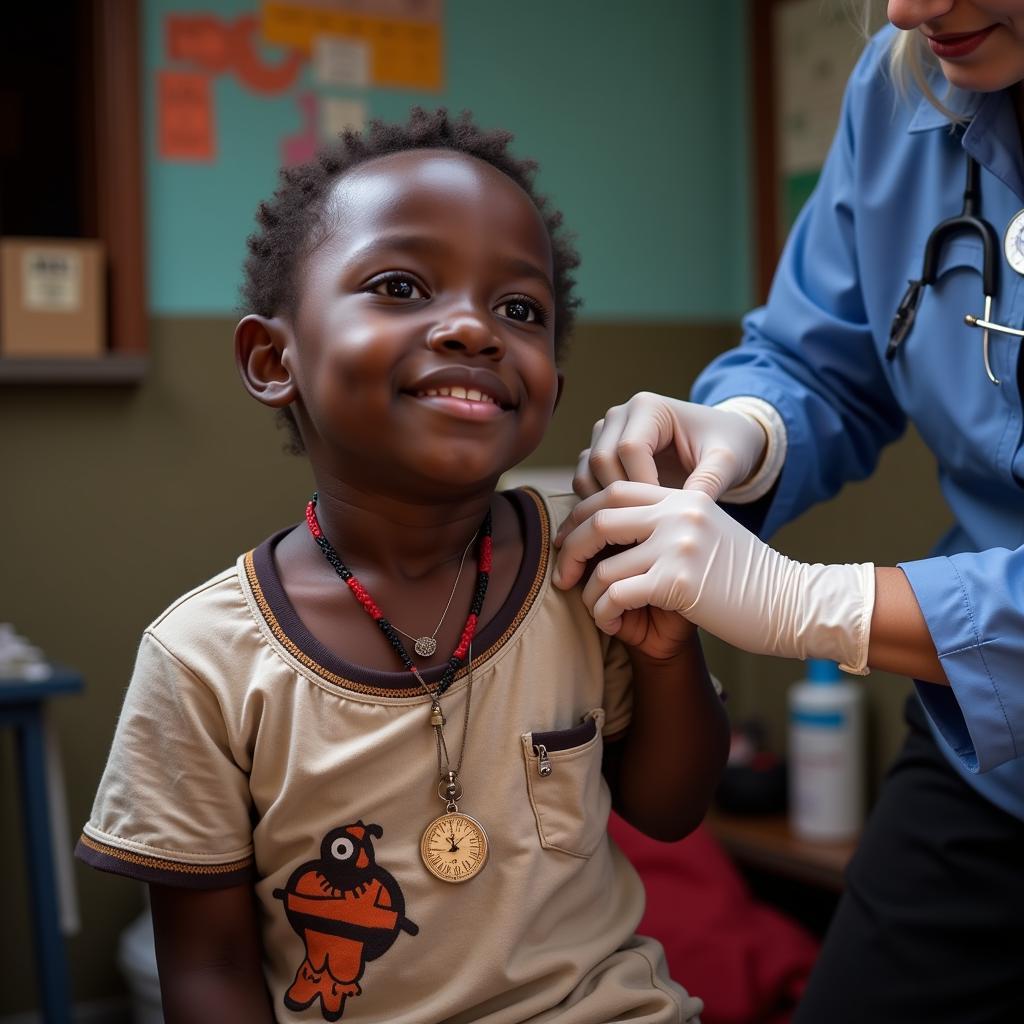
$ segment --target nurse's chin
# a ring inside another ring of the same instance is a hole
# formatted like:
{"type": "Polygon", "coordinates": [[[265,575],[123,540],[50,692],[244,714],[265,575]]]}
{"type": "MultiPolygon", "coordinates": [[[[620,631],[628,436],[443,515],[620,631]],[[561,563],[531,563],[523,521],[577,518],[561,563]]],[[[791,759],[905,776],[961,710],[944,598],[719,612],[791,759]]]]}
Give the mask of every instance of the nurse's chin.
{"type": "Polygon", "coordinates": [[[963,62],[939,60],[940,67],[949,84],[962,91],[985,93],[1001,91],[1015,85],[1024,80],[1024,43],[1015,52],[1013,59],[969,59],[963,62]]]}

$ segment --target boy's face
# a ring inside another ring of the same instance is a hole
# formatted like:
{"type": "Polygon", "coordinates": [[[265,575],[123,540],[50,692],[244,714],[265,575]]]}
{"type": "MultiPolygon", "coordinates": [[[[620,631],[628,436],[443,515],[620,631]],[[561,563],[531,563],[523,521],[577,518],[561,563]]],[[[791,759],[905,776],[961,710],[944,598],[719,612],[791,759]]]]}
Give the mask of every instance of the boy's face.
{"type": "Polygon", "coordinates": [[[391,154],[358,167],[339,180],[325,213],[334,227],[325,241],[306,259],[288,359],[299,394],[295,410],[310,457],[341,479],[406,492],[410,482],[459,488],[490,482],[537,447],[555,409],[561,382],[554,362],[552,259],[550,240],[542,218],[526,194],[505,175],[482,161],[438,149],[391,154]]]}

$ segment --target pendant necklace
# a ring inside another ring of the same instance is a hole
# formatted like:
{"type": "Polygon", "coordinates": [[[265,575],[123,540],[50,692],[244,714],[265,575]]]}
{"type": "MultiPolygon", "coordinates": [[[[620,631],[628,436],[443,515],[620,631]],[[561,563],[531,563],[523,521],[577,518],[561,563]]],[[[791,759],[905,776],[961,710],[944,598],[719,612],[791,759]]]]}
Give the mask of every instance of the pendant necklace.
{"type": "Polygon", "coordinates": [[[428,870],[442,881],[456,883],[468,881],[482,870],[488,857],[489,843],[485,830],[479,821],[459,809],[457,801],[462,798],[463,790],[459,776],[465,752],[469,725],[473,680],[472,645],[470,641],[468,658],[469,665],[462,739],[457,764],[452,767],[443,731],[445,722],[438,699],[432,695],[424,680],[415,672],[421,686],[433,699],[431,719],[437,742],[438,796],[445,804],[445,811],[428,824],[422,835],[420,846],[421,857],[428,870]]]}
{"type": "Polygon", "coordinates": [[[481,871],[489,854],[489,843],[483,825],[457,807],[464,792],[460,776],[468,731],[473,679],[472,644],[488,585],[492,562],[492,523],[490,510],[473,539],[479,536],[477,580],[469,614],[457,645],[448,660],[439,683],[432,690],[413,663],[394,626],[389,622],[363,586],[343,562],[323,532],[316,515],[317,496],[315,492],[306,507],[306,524],[322,553],[387,639],[407,670],[412,673],[431,701],[429,724],[435,730],[438,776],[437,795],[445,804],[445,811],[429,823],[423,833],[420,845],[421,856],[427,869],[440,880],[453,883],[467,882],[481,871]],[[458,762],[452,766],[443,731],[446,723],[439,700],[451,685],[459,668],[468,660],[469,666],[463,733],[458,762]]]}
{"type": "Polygon", "coordinates": [[[430,658],[436,653],[437,647],[436,637],[450,608],[456,592],[468,554],[479,533],[479,529],[469,541],[462,555],[454,585],[441,616],[432,634],[418,637],[414,637],[395,626],[396,631],[408,639],[414,641],[413,649],[417,655],[423,658],[430,658]]]}

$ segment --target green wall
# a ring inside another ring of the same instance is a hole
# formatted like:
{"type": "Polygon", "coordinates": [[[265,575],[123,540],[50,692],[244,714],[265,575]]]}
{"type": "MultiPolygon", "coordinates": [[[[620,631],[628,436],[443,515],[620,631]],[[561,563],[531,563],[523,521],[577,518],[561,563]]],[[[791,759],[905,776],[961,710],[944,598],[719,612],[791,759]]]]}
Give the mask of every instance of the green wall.
{"type": "MultiPolygon", "coordinates": [[[[517,152],[540,161],[540,185],[563,211],[584,256],[578,279],[586,317],[595,319],[712,320],[738,316],[751,299],[747,160],[745,7],[742,0],[640,0],[627,4],[612,0],[445,0],[446,89],[441,93],[372,89],[366,94],[369,116],[403,120],[411,104],[473,110],[481,124],[515,132],[517,152]]],[[[244,90],[232,75],[219,76],[214,89],[219,155],[211,166],[157,160],[154,70],[175,67],[164,55],[164,15],[202,10],[228,18],[257,8],[255,0],[150,0],[144,3],[144,70],[146,93],[150,307],[157,314],[229,314],[237,305],[240,267],[257,202],[273,192],[282,138],[301,129],[295,94],[314,88],[310,74],[286,95],[265,98],[244,90]]],[[[278,61],[281,51],[270,48],[266,59],[278,61]]],[[[334,88],[329,95],[357,95],[334,88]]]]}

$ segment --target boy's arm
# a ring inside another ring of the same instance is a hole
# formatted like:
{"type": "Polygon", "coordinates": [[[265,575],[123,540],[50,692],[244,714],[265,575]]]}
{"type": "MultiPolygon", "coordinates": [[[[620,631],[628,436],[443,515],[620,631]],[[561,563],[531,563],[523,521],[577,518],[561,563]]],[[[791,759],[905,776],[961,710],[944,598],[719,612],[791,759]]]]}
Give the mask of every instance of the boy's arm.
{"type": "Polygon", "coordinates": [[[627,732],[608,740],[603,768],[612,791],[615,810],[629,823],[651,837],[663,841],[675,841],[689,834],[704,818],[728,755],[729,733],[728,718],[708,673],[696,629],[690,629],[687,640],[674,644],[675,652],[662,657],[646,653],[640,645],[627,648],[633,670],[633,713],[627,732]]]}
{"type": "Polygon", "coordinates": [[[274,1016],[262,969],[262,953],[252,885],[246,884],[223,889],[199,890],[150,884],[150,892],[165,1024],[273,1024],[274,1016]]]}

